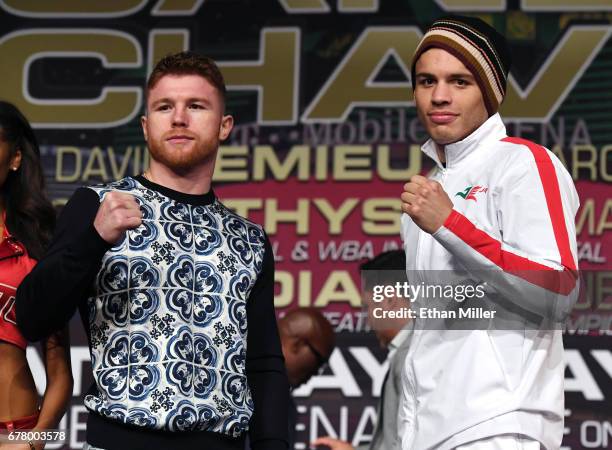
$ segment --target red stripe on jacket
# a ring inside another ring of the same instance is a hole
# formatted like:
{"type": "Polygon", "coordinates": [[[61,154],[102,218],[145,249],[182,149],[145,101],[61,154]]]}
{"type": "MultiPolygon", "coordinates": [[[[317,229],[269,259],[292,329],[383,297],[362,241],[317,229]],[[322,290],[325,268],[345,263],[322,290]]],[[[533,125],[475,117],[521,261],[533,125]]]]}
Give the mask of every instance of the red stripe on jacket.
{"type": "Polygon", "coordinates": [[[565,221],[558,182],[553,164],[545,148],[524,139],[508,137],[502,141],[527,146],[533,154],[543,188],[557,246],[560,256],[563,270],[559,271],[503,249],[501,242],[479,229],[468,219],[454,209],[443,225],[471,247],[503,270],[543,288],[564,295],[568,294],[575,288],[577,277],[577,271],[571,251],[567,229],[565,221]]]}

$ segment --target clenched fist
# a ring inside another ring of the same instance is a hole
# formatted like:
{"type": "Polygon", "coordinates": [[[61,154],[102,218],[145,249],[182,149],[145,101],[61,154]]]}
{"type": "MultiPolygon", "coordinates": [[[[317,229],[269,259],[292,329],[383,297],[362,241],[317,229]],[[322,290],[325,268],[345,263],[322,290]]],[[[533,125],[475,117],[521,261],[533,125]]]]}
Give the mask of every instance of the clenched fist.
{"type": "Polygon", "coordinates": [[[404,186],[404,191],[401,195],[402,205],[402,211],[409,215],[418,226],[425,231],[431,234],[438,230],[443,224],[452,211],[453,205],[451,200],[438,182],[430,180],[420,175],[415,175],[404,186]]]}
{"type": "Polygon", "coordinates": [[[106,194],[105,198],[101,203],[94,221],[94,226],[98,233],[104,240],[110,244],[115,244],[123,238],[126,230],[135,228],[141,225],[142,221],[142,214],[138,204],[132,195],[113,191],[106,194]]]}

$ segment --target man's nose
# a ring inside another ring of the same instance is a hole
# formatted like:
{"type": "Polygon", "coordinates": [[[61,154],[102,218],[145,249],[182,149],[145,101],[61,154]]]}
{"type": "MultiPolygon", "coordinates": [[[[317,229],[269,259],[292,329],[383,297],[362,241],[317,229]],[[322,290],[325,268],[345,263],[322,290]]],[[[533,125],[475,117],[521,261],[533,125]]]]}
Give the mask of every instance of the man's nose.
{"type": "Polygon", "coordinates": [[[437,82],[433,89],[431,99],[433,103],[437,105],[442,104],[447,104],[451,102],[451,94],[450,87],[447,83],[441,82],[437,82]]]}
{"type": "Polygon", "coordinates": [[[185,108],[180,106],[176,106],[173,112],[172,121],[172,125],[180,127],[185,126],[188,124],[188,117],[187,112],[185,108]]]}

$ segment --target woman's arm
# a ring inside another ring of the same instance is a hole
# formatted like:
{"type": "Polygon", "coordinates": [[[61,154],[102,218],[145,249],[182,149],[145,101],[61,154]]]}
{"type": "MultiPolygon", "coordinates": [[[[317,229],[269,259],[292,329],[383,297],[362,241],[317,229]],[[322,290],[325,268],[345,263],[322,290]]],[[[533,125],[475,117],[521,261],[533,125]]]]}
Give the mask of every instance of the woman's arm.
{"type": "MultiPolygon", "coordinates": [[[[35,429],[40,431],[58,428],[57,427],[66,410],[70,398],[72,394],[73,384],[73,379],[71,370],[70,357],[69,332],[67,326],[64,329],[49,336],[44,342],[42,346],[45,365],[47,383],[38,421],[35,429]]],[[[45,446],[41,443],[36,445],[37,450],[41,449],[45,446]]]]}

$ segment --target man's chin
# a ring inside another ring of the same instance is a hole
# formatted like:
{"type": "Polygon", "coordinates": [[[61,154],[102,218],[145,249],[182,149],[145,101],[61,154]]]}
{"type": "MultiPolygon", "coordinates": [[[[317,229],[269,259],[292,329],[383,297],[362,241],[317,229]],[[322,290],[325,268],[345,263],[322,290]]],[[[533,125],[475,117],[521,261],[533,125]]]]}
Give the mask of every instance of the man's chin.
{"type": "Polygon", "coordinates": [[[451,144],[458,141],[458,139],[446,136],[432,136],[432,139],[437,145],[444,146],[451,144]]]}
{"type": "Polygon", "coordinates": [[[151,158],[163,165],[172,171],[179,174],[189,172],[199,167],[202,167],[214,162],[216,158],[216,151],[210,151],[195,153],[193,151],[189,152],[182,152],[180,148],[173,148],[171,149],[165,149],[161,152],[157,151],[150,151],[151,158]]]}

